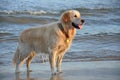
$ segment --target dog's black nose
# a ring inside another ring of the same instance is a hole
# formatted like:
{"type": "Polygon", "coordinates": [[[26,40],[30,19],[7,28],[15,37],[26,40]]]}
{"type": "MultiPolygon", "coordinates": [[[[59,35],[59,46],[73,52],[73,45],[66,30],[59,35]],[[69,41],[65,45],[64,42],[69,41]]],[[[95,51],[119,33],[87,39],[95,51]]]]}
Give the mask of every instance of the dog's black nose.
{"type": "Polygon", "coordinates": [[[84,23],[86,21],[82,19],[81,18],[81,22],[84,23]]]}

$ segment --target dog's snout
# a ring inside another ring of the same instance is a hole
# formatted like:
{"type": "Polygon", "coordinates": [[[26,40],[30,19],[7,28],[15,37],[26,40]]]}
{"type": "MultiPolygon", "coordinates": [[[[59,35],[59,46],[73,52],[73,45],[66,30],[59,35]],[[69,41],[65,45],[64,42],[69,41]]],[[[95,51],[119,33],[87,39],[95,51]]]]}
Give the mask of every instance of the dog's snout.
{"type": "Polygon", "coordinates": [[[81,22],[84,23],[86,21],[82,19],[81,18],[81,22]]]}

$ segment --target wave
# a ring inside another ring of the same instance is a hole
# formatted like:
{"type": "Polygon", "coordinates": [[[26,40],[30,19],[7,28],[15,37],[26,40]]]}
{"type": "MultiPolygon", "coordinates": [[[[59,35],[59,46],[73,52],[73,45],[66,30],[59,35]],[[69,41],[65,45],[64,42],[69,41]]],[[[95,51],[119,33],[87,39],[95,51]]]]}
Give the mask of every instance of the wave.
{"type": "Polygon", "coordinates": [[[40,17],[36,16],[38,17],[28,16],[15,16],[9,15],[11,16],[0,16],[0,22],[7,22],[12,23],[23,24],[27,24],[31,23],[35,24],[39,23],[37,24],[45,24],[50,22],[58,20],[54,17],[53,19],[53,17],[49,17],[43,16],[40,17]]]}
{"type": "Polygon", "coordinates": [[[19,11],[15,10],[0,10],[0,14],[22,14],[35,15],[49,14],[57,15],[55,14],[59,14],[67,10],[75,9],[76,10],[82,11],[91,10],[89,11],[94,10],[107,10],[105,11],[114,10],[119,10],[120,8],[111,8],[107,7],[109,8],[105,7],[106,8],[102,7],[92,8],[88,8],[82,7],[84,8],[72,8],[57,10],[35,10],[37,11],[33,10],[22,10],[24,11],[20,10],[22,11],[18,10],[19,11]]]}
{"type": "Polygon", "coordinates": [[[38,11],[29,11],[31,10],[27,11],[29,10],[22,11],[18,11],[12,10],[14,11],[10,10],[0,10],[0,14],[23,14],[36,15],[49,14],[58,14],[58,12],[52,11],[46,11],[42,10],[38,11]]]}
{"type": "Polygon", "coordinates": [[[46,14],[47,12],[42,10],[40,11],[14,11],[10,10],[12,11],[3,10],[3,12],[1,9],[0,14],[30,14],[35,15],[42,14],[46,14]]]}
{"type": "Polygon", "coordinates": [[[120,43],[119,41],[120,39],[120,33],[116,33],[115,32],[111,33],[104,33],[92,34],[91,36],[91,34],[77,35],[76,34],[76,38],[73,40],[76,42],[81,42],[88,41],[92,41],[90,40],[94,41],[94,44],[97,40],[97,42],[101,41],[100,42],[110,41],[114,41],[116,43],[120,43]]]}

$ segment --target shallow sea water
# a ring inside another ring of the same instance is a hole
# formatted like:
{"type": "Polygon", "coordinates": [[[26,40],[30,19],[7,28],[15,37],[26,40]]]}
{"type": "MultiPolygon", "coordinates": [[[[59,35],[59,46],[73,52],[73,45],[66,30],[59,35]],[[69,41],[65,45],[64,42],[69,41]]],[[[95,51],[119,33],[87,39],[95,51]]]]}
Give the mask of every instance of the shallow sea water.
{"type": "MultiPolygon", "coordinates": [[[[9,0],[1,0],[0,3],[0,65],[7,65],[12,63],[12,59],[18,43],[18,38],[20,34],[22,31],[31,27],[47,24],[55,21],[59,20],[60,16],[64,11],[72,9],[75,9],[81,12],[81,15],[85,22],[84,26],[82,30],[77,30],[77,33],[72,45],[65,56],[63,61],[92,61],[101,60],[99,61],[106,60],[120,60],[120,4],[119,0],[87,0],[83,1],[79,0],[70,0],[72,1],[66,0],[44,0],[46,1],[40,0],[13,0],[15,1],[9,0]]],[[[39,57],[38,57],[32,62],[39,62],[39,57]]]]}

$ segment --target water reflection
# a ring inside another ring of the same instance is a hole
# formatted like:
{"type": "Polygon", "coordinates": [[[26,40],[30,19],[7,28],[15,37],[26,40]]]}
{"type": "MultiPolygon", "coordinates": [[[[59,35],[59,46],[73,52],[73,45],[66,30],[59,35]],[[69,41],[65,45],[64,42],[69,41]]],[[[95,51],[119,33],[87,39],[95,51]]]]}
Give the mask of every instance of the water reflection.
{"type": "MultiPolygon", "coordinates": [[[[39,77],[35,78],[37,77],[31,78],[30,73],[32,72],[27,72],[25,77],[27,78],[25,78],[21,77],[21,74],[19,73],[15,73],[15,80],[42,80],[40,79],[45,80],[47,79],[45,78],[46,79],[41,78],[37,78],[39,77]]],[[[63,74],[57,74],[55,75],[51,75],[49,79],[50,80],[63,80],[62,75],[63,74]]]]}
{"type": "Polygon", "coordinates": [[[15,73],[15,80],[20,80],[20,73],[15,73]]]}
{"type": "Polygon", "coordinates": [[[64,80],[62,78],[62,74],[55,74],[57,75],[52,75],[50,79],[51,80],[64,80]]]}

